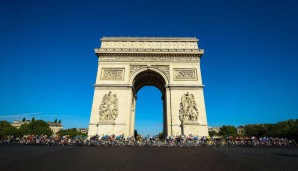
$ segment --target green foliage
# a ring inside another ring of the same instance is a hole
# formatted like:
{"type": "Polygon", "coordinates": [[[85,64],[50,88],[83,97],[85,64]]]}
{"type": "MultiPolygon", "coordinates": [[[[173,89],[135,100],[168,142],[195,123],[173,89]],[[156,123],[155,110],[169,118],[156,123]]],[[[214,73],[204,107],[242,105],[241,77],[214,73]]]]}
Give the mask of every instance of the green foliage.
{"type": "Polygon", "coordinates": [[[53,133],[49,126],[45,121],[41,120],[35,120],[27,124],[22,124],[20,128],[18,129],[13,126],[7,121],[0,121],[0,137],[6,136],[9,135],[14,135],[18,137],[25,135],[31,134],[38,135],[47,135],[49,136],[53,134],[53,133]]]}
{"type": "Polygon", "coordinates": [[[19,131],[21,135],[33,134],[36,135],[47,135],[49,136],[53,134],[53,133],[48,124],[48,123],[42,120],[35,120],[33,121],[28,124],[24,124],[20,127],[19,131]]]}
{"type": "Polygon", "coordinates": [[[213,131],[209,131],[209,136],[212,136],[210,137],[214,136],[218,136],[219,134],[215,131],[211,130],[213,131]]]}
{"type": "Polygon", "coordinates": [[[162,132],[158,134],[159,139],[163,139],[164,138],[163,133],[164,132],[162,132]]]}
{"type": "Polygon", "coordinates": [[[225,125],[221,127],[219,133],[219,135],[226,137],[229,136],[235,136],[237,135],[237,131],[236,127],[232,126],[225,126],[225,125]]]}
{"type": "Polygon", "coordinates": [[[85,133],[83,133],[79,131],[78,132],[76,128],[70,128],[72,129],[61,130],[58,132],[56,133],[60,136],[68,135],[73,138],[74,137],[78,135],[87,136],[87,134],[85,133]]]}
{"type": "Polygon", "coordinates": [[[0,123],[0,137],[4,137],[10,135],[14,135],[18,134],[18,130],[7,121],[5,121],[1,120],[0,123]]]}
{"type": "Polygon", "coordinates": [[[266,127],[265,129],[264,125],[249,125],[244,127],[245,135],[248,136],[258,136],[256,137],[264,136],[265,132],[266,127]]]}
{"type": "Polygon", "coordinates": [[[298,140],[298,119],[295,120],[291,119],[290,120],[279,122],[277,124],[273,124],[253,125],[248,125],[244,127],[245,135],[248,136],[255,136],[259,137],[263,136],[272,137],[284,137],[291,138],[297,140],[298,140]]]}
{"type": "Polygon", "coordinates": [[[55,119],[54,123],[57,123],[57,119],[55,119]]]}
{"type": "Polygon", "coordinates": [[[57,122],[61,124],[61,120],[60,120],[57,122]]]}
{"type": "Polygon", "coordinates": [[[1,120],[0,123],[0,130],[1,130],[10,126],[12,125],[7,121],[3,120],[1,120]]]}
{"type": "Polygon", "coordinates": [[[26,118],[24,118],[23,117],[22,122],[25,122],[26,120],[26,118]]]}
{"type": "Polygon", "coordinates": [[[33,117],[31,121],[34,122],[35,121],[35,117],[33,117]]]}
{"type": "Polygon", "coordinates": [[[26,124],[22,124],[18,131],[19,131],[20,135],[23,135],[21,136],[31,134],[31,132],[30,127],[29,129],[27,122],[26,124]]]}

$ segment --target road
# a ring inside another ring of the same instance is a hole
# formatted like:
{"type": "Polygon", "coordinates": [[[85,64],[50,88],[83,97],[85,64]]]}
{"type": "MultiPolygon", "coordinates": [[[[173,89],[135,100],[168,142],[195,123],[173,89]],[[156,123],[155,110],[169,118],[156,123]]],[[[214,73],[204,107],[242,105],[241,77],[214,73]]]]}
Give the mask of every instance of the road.
{"type": "Polygon", "coordinates": [[[298,170],[298,148],[254,148],[234,147],[230,148],[226,147],[221,148],[217,147],[211,148],[206,147],[192,148],[164,147],[104,147],[72,146],[61,146],[57,147],[45,146],[14,146],[0,145],[0,171],[13,170],[64,170],[153,170],[298,170]]]}

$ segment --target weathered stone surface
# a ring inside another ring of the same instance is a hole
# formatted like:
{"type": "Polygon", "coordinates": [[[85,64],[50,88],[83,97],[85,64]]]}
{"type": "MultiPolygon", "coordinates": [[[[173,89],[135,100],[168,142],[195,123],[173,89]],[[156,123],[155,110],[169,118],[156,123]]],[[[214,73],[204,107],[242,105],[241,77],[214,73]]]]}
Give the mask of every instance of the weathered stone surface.
{"type": "Polygon", "coordinates": [[[104,95],[102,102],[99,108],[99,112],[100,118],[98,119],[105,121],[112,120],[116,120],[116,119],[118,115],[118,100],[116,94],[113,94],[112,96],[111,90],[108,94],[104,95]]]}
{"type": "Polygon", "coordinates": [[[136,94],[139,89],[147,85],[152,85],[158,87],[162,93],[164,102],[164,135],[190,134],[204,136],[208,135],[208,130],[202,82],[200,68],[200,57],[204,54],[204,50],[198,48],[198,39],[194,38],[168,38],[140,37],[105,37],[101,39],[102,43],[100,48],[95,49],[95,52],[98,57],[98,68],[89,127],[89,136],[100,134],[110,134],[130,136],[134,135],[135,117],[135,110],[136,94]],[[110,118],[106,113],[110,110],[106,107],[102,110],[100,106],[104,104],[103,99],[110,92],[117,97],[117,116],[112,114],[110,118]],[[191,103],[183,103],[181,100],[188,92],[191,97],[191,103]],[[181,112],[185,112],[187,119],[181,120],[181,112]],[[186,105],[181,111],[181,103],[186,105]],[[104,114],[100,111],[106,111],[104,114]],[[103,119],[104,116],[109,119],[103,119]]]}
{"type": "Polygon", "coordinates": [[[188,121],[194,121],[198,120],[198,112],[197,105],[194,98],[194,95],[187,92],[187,93],[182,96],[180,106],[179,114],[179,118],[181,122],[188,121]]]}

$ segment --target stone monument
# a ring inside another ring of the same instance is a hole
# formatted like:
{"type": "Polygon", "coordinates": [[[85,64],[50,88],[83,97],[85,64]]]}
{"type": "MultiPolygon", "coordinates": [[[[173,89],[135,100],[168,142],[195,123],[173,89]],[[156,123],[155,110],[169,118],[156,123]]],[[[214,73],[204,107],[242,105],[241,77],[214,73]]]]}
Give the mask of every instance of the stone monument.
{"type": "Polygon", "coordinates": [[[135,118],[136,96],[138,92],[142,87],[148,85],[155,86],[162,92],[163,108],[163,131],[164,135],[190,135],[208,136],[208,130],[205,105],[203,91],[203,86],[201,77],[200,62],[201,57],[204,53],[204,50],[198,48],[198,39],[186,37],[179,38],[165,37],[103,37],[101,40],[101,47],[94,50],[98,58],[98,68],[96,80],[92,107],[88,135],[118,135],[133,136],[135,128],[135,118]]]}

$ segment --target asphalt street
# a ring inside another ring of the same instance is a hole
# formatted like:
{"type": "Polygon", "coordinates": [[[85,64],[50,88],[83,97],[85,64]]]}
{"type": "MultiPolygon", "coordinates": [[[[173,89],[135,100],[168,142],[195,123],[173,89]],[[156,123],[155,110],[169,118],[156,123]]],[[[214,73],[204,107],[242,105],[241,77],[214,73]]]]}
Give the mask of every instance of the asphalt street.
{"type": "Polygon", "coordinates": [[[210,148],[206,147],[190,148],[168,147],[106,147],[72,146],[59,146],[55,147],[47,146],[14,146],[0,145],[0,171],[13,170],[56,170],[78,170],[82,171],[89,170],[298,170],[298,148],[264,148],[234,147],[230,148],[226,147],[214,147],[210,148]]]}

